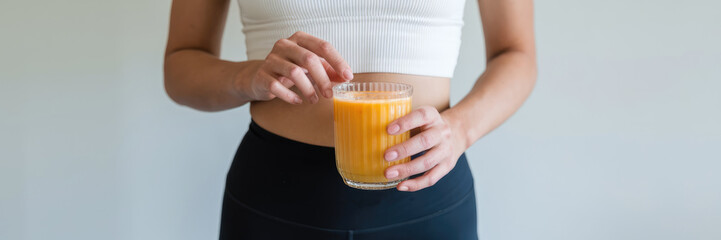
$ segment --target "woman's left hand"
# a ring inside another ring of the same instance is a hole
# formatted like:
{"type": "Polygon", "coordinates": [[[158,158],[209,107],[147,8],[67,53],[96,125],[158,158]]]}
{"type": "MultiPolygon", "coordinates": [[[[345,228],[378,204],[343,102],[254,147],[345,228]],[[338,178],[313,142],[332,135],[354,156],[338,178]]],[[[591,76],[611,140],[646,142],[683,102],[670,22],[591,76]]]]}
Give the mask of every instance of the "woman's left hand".
{"type": "Polygon", "coordinates": [[[409,162],[388,167],[385,171],[386,178],[390,180],[401,179],[425,172],[422,176],[403,181],[396,187],[400,191],[417,191],[433,185],[452,170],[461,154],[465,151],[465,147],[458,133],[452,129],[448,119],[440,114],[436,108],[429,106],[423,106],[390,123],[387,128],[387,132],[392,135],[400,134],[415,128],[420,128],[421,132],[404,142],[391,147],[385,151],[384,157],[388,162],[404,158],[428,150],[425,154],[409,162]]]}

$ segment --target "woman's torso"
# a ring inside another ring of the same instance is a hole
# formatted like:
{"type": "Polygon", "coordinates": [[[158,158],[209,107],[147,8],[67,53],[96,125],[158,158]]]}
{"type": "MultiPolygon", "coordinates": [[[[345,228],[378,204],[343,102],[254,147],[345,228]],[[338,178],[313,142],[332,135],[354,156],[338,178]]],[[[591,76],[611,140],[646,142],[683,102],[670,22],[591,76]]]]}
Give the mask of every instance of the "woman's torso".
{"type": "MultiPolygon", "coordinates": [[[[252,102],[250,109],[252,117],[257,124],[267,130],[278,135],[297,141],[322,146],[334,146],[333,119],[333,100],[321,97],[317,104],[305,103],[298,105],[291,105],[279,99],[252,102]]],[[[390,73],[357,73],[352,81],[357,82],[376,81],[405,83],[413,86],[413,108],[426,105],[433,106],[441,112],[449,107],[449,100],[450,78],[390,73]]],[[[290,89],[302,96],[294,86],[290,89]]]]}

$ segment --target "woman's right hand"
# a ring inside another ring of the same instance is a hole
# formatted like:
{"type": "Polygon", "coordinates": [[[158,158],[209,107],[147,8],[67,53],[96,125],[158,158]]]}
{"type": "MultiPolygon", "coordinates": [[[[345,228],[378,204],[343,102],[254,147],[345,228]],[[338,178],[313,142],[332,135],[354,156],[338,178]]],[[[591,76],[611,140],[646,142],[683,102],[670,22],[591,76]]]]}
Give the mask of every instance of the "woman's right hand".
{"type": "Polygon", "coordinates": [[[305,98],[312,103],[318,102],[318,94],[328,98],[332,97],[332,82],[342,82],[351,80],[353,76],[351,68],[330,43],[306,33],[298,31],[288,38],[278,40],[274,45],[271,51],[262,62],[248,83],[243,84],[243,80],[236,79],[236,85],[241,84],[245,86],[239,88],[254,100],[266,101],[276,97],[292,104],[299,104],[304,101],[294,92],[289,89],[293,84],[297,87],[305,98]]]}

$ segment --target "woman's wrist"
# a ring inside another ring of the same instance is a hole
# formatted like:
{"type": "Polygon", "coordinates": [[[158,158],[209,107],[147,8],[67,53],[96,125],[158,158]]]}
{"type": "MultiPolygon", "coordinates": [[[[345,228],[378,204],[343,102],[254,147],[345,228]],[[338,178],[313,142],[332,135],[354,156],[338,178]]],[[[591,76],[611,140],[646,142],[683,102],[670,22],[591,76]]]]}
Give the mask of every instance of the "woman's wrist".
{"type": "Polygon", "coordinates": [[[458,114],[458,109],[450,108],[440,113],[441,117],[445,120],[451,129],[455,148],[462,153],[467,149],[468,149],[473,141],[469,141],[468,129],[465,128],[463,122],[462,114],[458,114]]]}
{"type": "Polygon", "coordinates": [[[229,87],[232,91],[233,95],[240,99],[244,101],[252,101],[257,100],[252,97],[252,81],[254,76],[263,64],[263,61],[259,60],[251,60],[249,61],[241,62],[232,77],[230,83],[231,86],[229,87]]]}

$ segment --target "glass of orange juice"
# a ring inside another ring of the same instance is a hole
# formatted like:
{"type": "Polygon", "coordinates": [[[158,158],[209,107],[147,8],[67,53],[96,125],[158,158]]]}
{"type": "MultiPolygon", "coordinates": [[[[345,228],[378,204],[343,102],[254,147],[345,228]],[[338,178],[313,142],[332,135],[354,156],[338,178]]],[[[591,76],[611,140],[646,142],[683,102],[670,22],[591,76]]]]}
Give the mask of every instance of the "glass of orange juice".
{"type": "Polygon", "coordinates": [[[384,177],[385,168],[410,161],[409,157],[390,162],[384,159],[385,149],[409,139],[410,132],[390,136],[387,132],[387,125],[394,120],[410,112],[413,90],[411,85],[399,83],[379,82],[349,82],[333,86],[335,144],[336,166],[346,185],[359,189],[376,190],[393,188],[404,179],[390,181],[384,177]]]}

